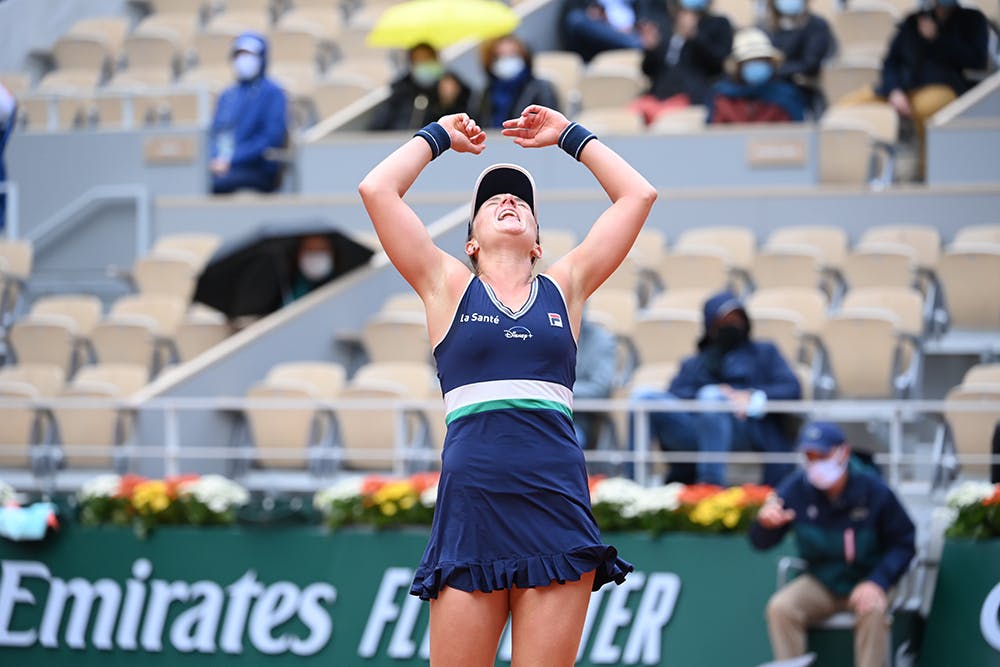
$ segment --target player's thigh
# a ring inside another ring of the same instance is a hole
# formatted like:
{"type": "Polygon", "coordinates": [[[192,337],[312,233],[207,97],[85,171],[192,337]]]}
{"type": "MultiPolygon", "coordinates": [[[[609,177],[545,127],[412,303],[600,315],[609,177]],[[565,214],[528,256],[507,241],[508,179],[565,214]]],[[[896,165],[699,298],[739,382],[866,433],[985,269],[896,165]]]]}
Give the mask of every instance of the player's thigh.
{"type": "Polygon", "coordinates": [[[580,641],[593,586],[594,572],[584,573],[579,581],[527,589],[514,588],[510,591],[512,619],[512,667],[569,667],[574,664],[580,641]]]}
{"type": "Polygon", "coordinates": [[[484,593],[479,591],[467,592],[445,586],[440,590],[438,598],[430,602],[430,663],[432,667],[493,667],[500,637],[509,615],[509,599],[507,590],[484,593]]]}

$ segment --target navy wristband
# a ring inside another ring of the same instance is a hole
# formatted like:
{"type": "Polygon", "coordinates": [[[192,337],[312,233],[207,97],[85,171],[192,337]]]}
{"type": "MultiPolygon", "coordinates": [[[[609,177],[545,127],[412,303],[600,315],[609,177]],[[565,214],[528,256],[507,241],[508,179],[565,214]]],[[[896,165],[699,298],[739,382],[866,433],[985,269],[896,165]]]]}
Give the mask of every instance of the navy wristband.
{"type": "Polygon", "coordinates": [[[563,131],[560,135],[558,142],[558,146],[575,159],[579,161],[583,147],[590,141],[597,138],[596,134],[591,132],[577,122],[571,122],[563,131]]]}
{"type": "Polygon", "coordinates": [[[432,122],[416,132],[414,136],[423,138],[427,142],[431,149],[432,153],[432,160],[451,147],[451,143],[449,134],[445,128],[438,122],[432,122]]]}

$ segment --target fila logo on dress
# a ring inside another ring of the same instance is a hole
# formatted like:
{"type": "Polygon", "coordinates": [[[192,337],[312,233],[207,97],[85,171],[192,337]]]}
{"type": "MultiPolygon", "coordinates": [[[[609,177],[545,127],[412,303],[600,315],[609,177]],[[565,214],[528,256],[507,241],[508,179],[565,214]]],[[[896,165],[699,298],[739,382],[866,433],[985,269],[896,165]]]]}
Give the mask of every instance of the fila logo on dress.
{"type": "Polygon", "coordinates": [[[548,317],[550,326],[562,328],[563,326],[562,322],[561,317],[558,313],[553,313],[549,312],[548,317]]]}

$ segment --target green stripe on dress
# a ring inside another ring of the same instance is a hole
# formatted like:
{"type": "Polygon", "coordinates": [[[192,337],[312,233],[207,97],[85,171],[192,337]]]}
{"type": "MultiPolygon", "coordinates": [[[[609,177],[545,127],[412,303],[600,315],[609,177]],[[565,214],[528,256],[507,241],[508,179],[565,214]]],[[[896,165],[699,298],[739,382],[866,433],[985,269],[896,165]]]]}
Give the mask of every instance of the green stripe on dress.
{"type": "Polygon", "coordinates": [[[471,404],[454,410],[446,415],[446,423],[450,423],[459,418],[474,414],[490,411],[509,409],[554,410],[564,414],[572,420],[572,410],[565,404],[551,400],[526,398],[528,399],[502,399],[485,401],[471,404]]]}

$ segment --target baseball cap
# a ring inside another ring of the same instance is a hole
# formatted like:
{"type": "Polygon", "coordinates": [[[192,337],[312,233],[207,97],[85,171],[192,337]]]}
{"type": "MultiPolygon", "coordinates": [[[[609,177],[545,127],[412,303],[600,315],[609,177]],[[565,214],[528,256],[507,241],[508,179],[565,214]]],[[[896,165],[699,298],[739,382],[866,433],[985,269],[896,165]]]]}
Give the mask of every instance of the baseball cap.
{"type": "Polygon", "coordinates": [[[524,168],[514,164],[500,163],[488,167],[479,175],[475,186],[469,225],[470,230],[474,218],[485,201],[498,194],[508,193],[517,196],[528,204],[537,221],[535,210],[535,185],[531,174],[524,168]]]}
{"type": "Polygon", "coordinates": [[[800,433],[797,449],[803,452],[811,451],[824,454],[836,447],[845,443],[846,438],[841,430],[837,425],[830,422],[813,422],[804,426],[800,433]]]}

